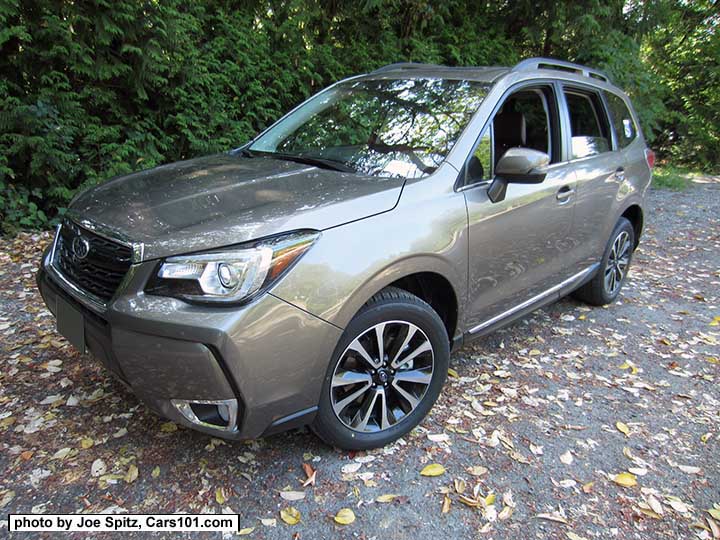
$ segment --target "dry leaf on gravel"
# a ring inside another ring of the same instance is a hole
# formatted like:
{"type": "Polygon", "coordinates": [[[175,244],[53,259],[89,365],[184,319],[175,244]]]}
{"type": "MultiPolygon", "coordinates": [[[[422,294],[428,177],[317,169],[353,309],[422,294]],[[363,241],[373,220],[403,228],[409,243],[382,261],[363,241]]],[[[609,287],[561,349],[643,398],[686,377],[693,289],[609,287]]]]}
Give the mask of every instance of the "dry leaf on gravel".
{"type": "Polygon", "coordinates": [[[352,523],[356,520],[354,512],[348,508],[342,508],[334,517],[334,521],[339,524],[343,525],[347,525],[352,523]]]}
{"type": "Polygon", "coordinates": [[[434,477],[439,476],[445,473],[445,469],[443,465],[439,464],[429,464],[422,469],[420,473],[423,476],[430,477],[434,477]]]}
{"type": "Polygon", "coordinates": [[[291,525],[295,525],[299,523],[301,519],[301,514],[296,508],[292,507],[288,507],[280,510],[280,517],[286,524],[291,525]]]}
{"type": "Polygon", "coordinates": [[[636,477],[633,473],[625,472],[621,473],[615,475],[612,479],[615,483],[624,487],[631,487],[637,485],[636,477]]]}

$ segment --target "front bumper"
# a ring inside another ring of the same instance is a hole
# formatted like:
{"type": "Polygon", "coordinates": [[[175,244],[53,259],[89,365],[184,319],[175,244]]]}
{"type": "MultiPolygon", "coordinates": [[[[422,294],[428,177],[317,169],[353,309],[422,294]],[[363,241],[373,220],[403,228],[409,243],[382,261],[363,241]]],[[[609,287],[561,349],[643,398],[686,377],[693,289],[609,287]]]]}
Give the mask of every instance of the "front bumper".
{"type": "Polygon", "coordinates": [[[237,307],[220,307],[191,305],[177,299],[146,295],[142,291],[157,264],[150,262],[135,264],[113,299],[102,309],[69,293],[48,267],[47,252],[37,278],[39,288],[46,305],[55,315],[58,296],[69,302],[84,314],[86,348],[134,392],[138,398],[159,414],[183,425],[224,438],[243,439],[292,428],[310,422],[314,416],[329,362],[342,330],[268,293],[247,305],[237,307]],[[237,425],[228,431],[191,423],[170,400],[220,401],[234,399],[239,403],[237,425]]]}

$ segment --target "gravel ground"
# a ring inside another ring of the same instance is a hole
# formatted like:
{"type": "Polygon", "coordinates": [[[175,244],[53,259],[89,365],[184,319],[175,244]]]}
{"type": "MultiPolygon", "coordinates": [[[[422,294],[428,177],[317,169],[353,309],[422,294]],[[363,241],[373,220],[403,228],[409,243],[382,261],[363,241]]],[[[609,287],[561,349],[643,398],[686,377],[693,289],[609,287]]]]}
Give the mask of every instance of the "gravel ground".
{"type": "MultiPolygon", "coordinates": [[[[447,386],[430,416],[412,434],[389,448],[351,455],[325,446],[306,430],[245,443],[227,443],[166,423],[152,414],[87,356],[78,355],[54,330],[54,320],[44,308],[34,286],[34,270],[48,235],[21,235],[0,245],[0,500],[0,538],[9,513],[133,512],[238,512],[250,538],[360,539],[513,538],[601,539],[670,538],[713,538],[710,508],[720,519],[720,391],[720,178],[708,178],[684,192],[652,191],[645,234],[626,288],[615,305],[591,309],[568,298],[455,353],[447,386]],[[352,508],[357,520],[346,526],[332,520],[341,508],[352,508]],[[299,510],[300,523],[288,526],[281,518],[281,511],[291,506],[299,510]],[[429,464],[443,465],[444,473],[433,478],[419,474],[429,464]],[[280,495],[282,489],[305,493],[302,500],[287,501],[280,495]],[[316,471],[316,484],[303,487],[309,467],[316,471]]],[[[221,538],[217,531],[196,537],[221,538]]]]}

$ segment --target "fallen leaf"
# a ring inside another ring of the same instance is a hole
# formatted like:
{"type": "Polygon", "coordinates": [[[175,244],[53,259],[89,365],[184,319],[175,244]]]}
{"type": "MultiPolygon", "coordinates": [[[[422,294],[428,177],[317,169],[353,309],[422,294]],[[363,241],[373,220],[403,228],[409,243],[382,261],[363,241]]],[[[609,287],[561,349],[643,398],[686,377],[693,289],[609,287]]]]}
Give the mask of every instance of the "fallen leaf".
{"type": "Polygon", "coordinates": [[[362,463],[354,462],[342,466],[341,471],[346,474],[349,474],[357,472],[362,466],[362,463]]]}
{"type": "Polygon", "coordinates": [[[441,433],[439,434],[428,434],[427,437],[430,441],[435,442],[445,442],[449,441],[450,437],[445,433],[441,433]]]}
{"type": "Polygon", "coordinates": [[[487,473],[488,471],[487,467],[481,466],[471,466],[466,469],[469,474],[475,476],[481,476],[487,473]]]}
{"type": "Polygon", "coordinates": [[[305,498],[305,492],[297,491],[280,491],[280,495],[283,499],[291,502],[301,500],[305,498]]]}
{"type": "Polygon", "coordinates": [[[87,437],[82,439],[81,440],[80,444],[82,449],[87,449],[91,448],[94,444],[94,443],[93,439],[87,437]]]}
{"type": "Polygon", "coordinates": [[[617,474],[613,477],[613,481],[619,485],[626,487],[631,487],[637,485],[636,476],[630,473],[626,472],[617,474]]]}
{"type": "Polygon", "coordinates": [[[707,516],[706,520],[708,524],[715,540],[720,539],[720,527],[712,518],[708,517],[707,516]]]}
{"type": "Polygon", "coordinates": [[[316,477],[317,471],[308,463],[303,463],[302,466],[304,471],[306,475],[306,479],[301,486],[306,487],[311,485],[314,486],[316,482],[316,477]]]}
{"type": "Polygon", "coordinates": [[[227,500],[226,496],[225,491],[222,487],[218,487],[215,491],[215,499],[218,504],[223,505],[224,505],[227,500]]]}
{"type": "Polygon", "coordinates": [[[334,521],[339,524],[344,525],[348,525],[354,522],[356,518],[354,513],[351,509],[347,508],[342,508],[334,517],[334,521]]]}
{"type": "Polygon", "coordinates": [[[160,475],[161,471],[159,466],[156,466],[151,473],[152,478],[158,478],[160,475]]]}
{"type": "Polygon", "coordinates": [[[124,478],[124,479],[127,483],[131,483],[135,481],[138,477],[139,471],[137,466],[133,464],[131,464],[124,478]]]}
{"type": "Polygon", "coordinates": [[[569,450],[560,456],[560,461],[565,464],[569,465],[573,463],[573,457],[570,450],[569,450]]]}
{"type": "Polygon", "coordinates": [[[594,486],[594,482],[592,481],[590,482],[588,482],[582,486],[582,488],[583,492],[587,494],[591,493],[594,486]]]}
{"type": "Polygon", "coordinates": [[[161,423],[160,431],[164,433],[171,433],[177,431],[178,427],[177,426],[174,422],[166,422],[162,424],[161,423]]]}
{"type": "Polygon", "coordinates": [[[248,528],[243,528],[238,531],[237,534],[237,535],[242,536],[248,535],[252,533],[255,529],[254,527],[246,527],[248,528]]]}
{"type": "Polygon", "coordinates": [[[53,455],[51,459],[54,460],[62,460],[64,459],[71,453],[72,449],[68,447],[59,450],[53,455]]]}
{"type": "Polygon", "coordinates": [[[678,468],[683,472],[687,474],[700,474],[701,470],[701,468],[696,466],[678,465],[678,468]]]}
{"type": "Polygon", "coordinates": [[[569,540],[587,540],[587,538],[579,535],[571,531],[566,531],[566,534],[569,540]]]}
{"type": "Polygon", "coordinates": [[[296,508],[292,507],[288,507],[280,510],[280,517],[286,524],[291,525],[295,525],[299,523],[301,519],[301,514],[296,508]]]}
{"type": "Polygon", "coordinates": [[[275,527],[277,523],[277,522],[275,518],[261,518],[260,520],[263,525],[264,526],[271,527],[275,527]]]}
{"type": "Polygon", "coordinates": [[[542,513],[537,515],[536,517],[542,519],[548,520],[565,524],[569,523],[568,522],[565,516],[557,511],[552,513],[542,513]]]}
{"type": "Polygon", "coordinates": [[[420,473],[422,476],[433,477],[439,476],[445,473],[445,468],[440,464],[430,464],[425,466],[420,473]]]}
{"type": "Polygon", "coordinates": [[[378,496],[375,500],[376,502],[381,503],[389,503],[399,496],[400,495],[394,494],[386,494],[378,496]]]}
{"type": "Polygon", "coordinates": [[[720,508],[714,508],[712,509],[708,509],[707,511],[714,519],[719,520],[720,520],[720,508]]]}
{"type": "Polygon", "coordinates": [[[96,459],[91,466],[91,474],[94,478],[102,475],[106,473],[107,468],[105,462],[101,459],[96,459]]]}
{"type": "Polygon", "coordinates": [[[453,378],[459,378],[459,373],[458,375],[457,371],[452,368],[448,368],[448,376],[449,376],[453,378]]]}
{"type": "Polygon", "coordinates": [[[624,423],[619,421],[617,422],[616,423],[616,428],[621,432],[627,437],[629,437],[630,433],[630,428],[624,423]]]}
{"type": "Polygon", "coordinates": [[[15,495],[15,491],[10,491],[6,492],[0,499],[0,508],[2,508],[6,506],[14,499],[15,495]]]}
{"type": "Polygon", "coordinates": [[[451,504],[451,500],[449,496],[446,494],[443,498],[443,503],[441,509],[441,514],[445,514],[449,513],[451,504]]]}

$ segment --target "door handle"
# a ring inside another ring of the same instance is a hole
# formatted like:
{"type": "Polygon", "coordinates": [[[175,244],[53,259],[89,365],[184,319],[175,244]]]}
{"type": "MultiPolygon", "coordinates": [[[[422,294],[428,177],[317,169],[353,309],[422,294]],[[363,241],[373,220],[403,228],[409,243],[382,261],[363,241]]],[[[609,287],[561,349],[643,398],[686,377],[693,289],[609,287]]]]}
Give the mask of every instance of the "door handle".
{"type": "Polygon", "coordinates": [[[564,186],[560,188],[556,194],[556,199],[562,203],[566,203],[575,192],[576,191],[569,186],[564,186]]]}
{"type": "Polygon", "coordinates": [[[615,172],[615,176],[618,181],[623,182],[625,179],[625,171],[623,167],[618,167],[615,172]]]}

